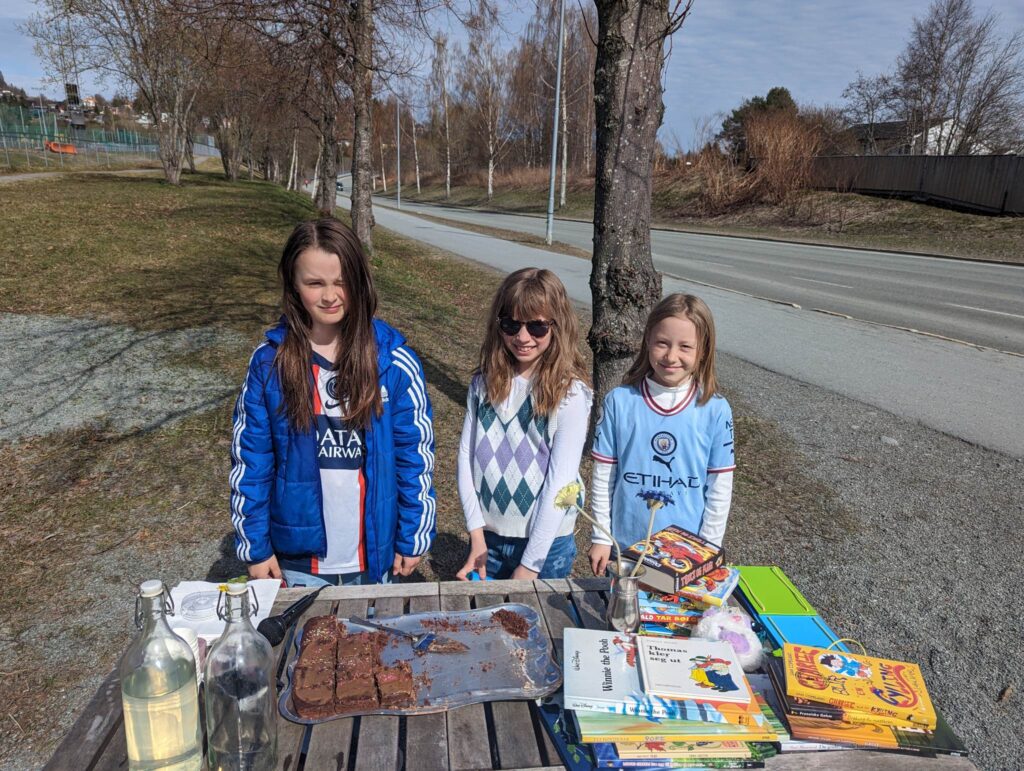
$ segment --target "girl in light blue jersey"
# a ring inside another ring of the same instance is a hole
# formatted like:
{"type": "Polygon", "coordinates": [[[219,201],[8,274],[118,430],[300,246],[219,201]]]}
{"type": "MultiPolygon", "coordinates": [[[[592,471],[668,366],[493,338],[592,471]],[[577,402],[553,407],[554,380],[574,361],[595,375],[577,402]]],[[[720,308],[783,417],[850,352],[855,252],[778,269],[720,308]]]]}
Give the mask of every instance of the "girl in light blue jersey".
{"type": "MultiPolygon", "coordinates": [[[[723,538],[731,503],[734,462],[732,411],[726,399],[716,393],[714,321],[710,309],[699,297],[677,293],[663,298],[647,319],[641,350],[620,386],[607,393],[593,446],[592,508],[595,519],[612,534],[623,551],[646,537],[651,501],[659,502],[652,532],[674,524],[719,545],[723,538]]],[[[603,575],[611,553],[611,542],[595,529],[589,554],[594,574],[603,575]]]]}

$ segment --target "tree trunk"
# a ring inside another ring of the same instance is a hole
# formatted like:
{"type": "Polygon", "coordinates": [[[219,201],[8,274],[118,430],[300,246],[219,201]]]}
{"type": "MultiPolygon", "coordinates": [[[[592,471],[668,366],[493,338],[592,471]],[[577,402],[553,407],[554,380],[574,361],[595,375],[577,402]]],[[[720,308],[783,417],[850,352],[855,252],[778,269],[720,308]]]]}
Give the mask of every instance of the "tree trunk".
{"type": "Polygon", "coordinates": [[[382,140],[380,144],[381,172],[381,177],[383,190],[384,194],[387,194],[387,188],[386,175],[384,151],[384,145],[382,140]]]}
{"type": "Polygon", "coordinates": [[[353,11],[354,41],[354,56],[352,70],[352,80],[354,127],[352,172],[351,213],[353,228],[368,255],[372,253],[372,231],[374,224],[372,209],[372,124],[373,6],[373,0],[355,0],[353,11]]]}
{"type": "Polygon", "coordinates": [[[560,100],[561,118],[561,174],[560,187],[559,208],[564,208],[566,204],[567,174],[567,146],[568,142],[567,119],[566,92],[565,85],[565,73],[563,73],[562,82],[562,92],[560,100]]]}
{"type": "Polygon", "coordinates": [[[594,252],[591,277],[593,321],[588,341],[594,354],[594,380],[597,403],[618,384],[639,349],[647,315],[661,297],[662,283],[651,259],[649,226],[652,188],[652,168],[657,134],[663,115],[661,77],[664,60],[664,37],[669,24],[668,0],[596,0],[599,29],[594,80],[597,141],[594,224],[594,252]]]}
{"type": "Polygon", "coordinates": [[[159,153],[166,181],[173,185],[180,185],[180,180],[185,149],[185,132],[177,123],[173,118],[158,123],[159,153]]]}
{"type": "Polygon", "coordinates": [[[494,160],[493,153],[490,153],[488,159],[488,167],[487,190],[487,198],[489,202],[493,197],[493,187],[494,169],[495,165],[494,160]]]}
{"type": "Polygon", "coordinates": [[[450,136],[447,89],[443,93],[444,110],[445,148],[445,196],[446,200],[450,198],[451,182],[451,159],[450,136]]]}
{"type": "Polygon", "coordinates": [[[414,117],[410,110],[410,114],[412,126],[412,135],[414,154],[415,179],[416,183],[417,195],[421,194],[420,177],[420,170],[418,156],[418,147],[416,135],[416,126],[414,117]]]}
{"type": "Polygon", "coordinates": [[[325,106],[321,117],[322,135],[318,165],[319,172],[317,190],[317,194],[314,200],[321,216],[332,216],[336,205],[337,149],[336,126],[337,110],[334,104],[333,94],[326,94],[325,99],[325,106]]]}

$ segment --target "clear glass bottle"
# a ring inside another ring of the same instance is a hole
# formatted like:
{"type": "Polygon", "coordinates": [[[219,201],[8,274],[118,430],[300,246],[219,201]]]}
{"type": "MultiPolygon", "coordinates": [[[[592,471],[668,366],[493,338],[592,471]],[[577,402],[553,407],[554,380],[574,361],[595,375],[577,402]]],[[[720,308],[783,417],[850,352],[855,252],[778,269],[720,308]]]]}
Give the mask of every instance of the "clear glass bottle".
{"type": "Polygon", "coordinates": [[[202,764],[202,753],[195,660],[190,646],[170,630],[165,614],[171,607],[161,580],[150,580],[142,583],[136,602],[136,624],[142,630],[122,657],[119,666],[129,765],[131,771],[153,771],[157,769],[171,769],[175,771],[198,771],[202,764]]]}
{"type": "Polygon", "coordinates": [[[276,721],[277,710],[272,647],[265,637],[256,631],[251,622],[248,587],[244,584],[226,584],[220,596],[224,606],[217,611],[226,622],[225,631],[208,652],[204,669],[206,721],[208,748],[207,758],[210,771],[262,771],[276,767],[277,726],[276,721]]]}

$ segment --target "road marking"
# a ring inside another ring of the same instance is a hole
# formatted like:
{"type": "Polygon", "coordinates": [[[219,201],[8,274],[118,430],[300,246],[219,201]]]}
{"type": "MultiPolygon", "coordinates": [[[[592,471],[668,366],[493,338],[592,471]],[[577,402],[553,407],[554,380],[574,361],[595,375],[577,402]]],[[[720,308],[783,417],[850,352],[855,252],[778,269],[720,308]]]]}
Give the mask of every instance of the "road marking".
{"type": "Polygon", "coordinates": [[[1002,312],[993,310],[951,303],[944,303],[948,306],[971,310],[1004,316],[1020,318],[1024,319],[1024,315],[1006,312],[1002,312]]]}
{"type": "Polygon", "coordinates": [[[848,289],[852,289],[854,287],[850,286],[836,283],[800,277],[798,276],[791,276],[791,278],[798,280],[842,288],[848,289]]]}

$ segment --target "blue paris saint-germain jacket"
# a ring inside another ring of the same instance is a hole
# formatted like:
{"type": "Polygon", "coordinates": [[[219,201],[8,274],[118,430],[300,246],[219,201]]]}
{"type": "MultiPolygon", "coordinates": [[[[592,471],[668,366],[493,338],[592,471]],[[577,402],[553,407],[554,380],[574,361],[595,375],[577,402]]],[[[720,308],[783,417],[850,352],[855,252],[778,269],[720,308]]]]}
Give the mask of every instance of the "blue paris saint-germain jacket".
{"type": "MultiPolygon", "coordinates": [[[[287,332],[283,319],[253,353],[244,385],[236,403],[233,422],[231,488],[231,511],[238,559],[252,565],[277,555],[326,557],[327,546],[315,430],[295,430],[283,409],[283,390],[273,359],[287,332]]],[[[421,364],[400,333],[382,321],[373,320],[378,352],[378,374],[383,400],[383,415],[373,417],[365,435],[365,533],[367,572],[376,582],[391,568],[395,553],[416,557],[428,552],[436,533],[436,506],[433,487],[434,445],[431,407],[425,388],[421,364]]]]}

